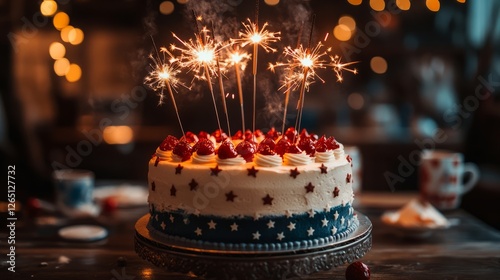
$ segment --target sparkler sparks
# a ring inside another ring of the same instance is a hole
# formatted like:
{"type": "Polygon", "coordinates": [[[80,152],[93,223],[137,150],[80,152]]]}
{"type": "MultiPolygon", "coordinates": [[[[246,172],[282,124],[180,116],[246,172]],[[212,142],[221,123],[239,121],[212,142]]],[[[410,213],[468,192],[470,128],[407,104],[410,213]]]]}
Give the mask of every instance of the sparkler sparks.
{"type": "Polygon", "coordinates": [[[243,22],[244,30],[239,32],[239,39],[230,39],[234,43],[240,43],[241,47],[244,47],[251,44],[260,46],[267,52],[275,52],[278,50],[271,47],[270,43],[276,42],[280,40],[280,32],[271,32],[265,28],[269,27],[268,26],[268,22],[265,23],[259,31],[258,25],[254,23],[249,19],[247,19],[247,23],[243,22]]]}
{"type": "Polygon", "coordinates": [[[342,70],[344,70],[352,73],[356,75],[358,72],[356,68],[352,69],[346,67],[354,64],[358,62],[355,62],[341,63],[341,58],[337,55],[333,56],[329,56],[331,61],[327,66],[331,66],[336,75],[338,83],[343,81],[342,70]]]}

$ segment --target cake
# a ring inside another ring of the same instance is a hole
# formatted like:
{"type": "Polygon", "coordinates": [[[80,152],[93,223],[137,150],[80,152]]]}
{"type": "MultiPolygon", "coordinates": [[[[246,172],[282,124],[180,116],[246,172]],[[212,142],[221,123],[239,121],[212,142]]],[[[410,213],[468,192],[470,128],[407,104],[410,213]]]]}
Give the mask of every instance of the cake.
{"type": "Polygon", "coordinates": [[[344,153],[343,146],[332,137],[318,136],[303,131],[299,134],[290,128],[283,136],[272,129],[266,134],[248,132],[229,139],[219,132],[213,135],[202,132],[198,134],[188,133],[180,139],[168,135],[150,159],[148,173],[150,217],[147,226],[152,235],[197,246],[244,250],[272,250],[305,248],[318,245],[333,243],[354,231],[358,225],[357,217],[352,206],[354,198],[352,187],[352,164],[350,156],[344,153]]]}

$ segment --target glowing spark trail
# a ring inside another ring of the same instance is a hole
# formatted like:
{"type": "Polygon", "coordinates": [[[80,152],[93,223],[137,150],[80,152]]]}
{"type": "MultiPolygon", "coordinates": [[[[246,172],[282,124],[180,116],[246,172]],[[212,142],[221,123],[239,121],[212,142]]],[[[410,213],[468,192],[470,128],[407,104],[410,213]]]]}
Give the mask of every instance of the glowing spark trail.
{"type": "Polygon", "coordinates": [[[165,48],[161,47],[160,52],[164,55],[161,57],[157,50],[156,52],[156,57],[151,54],[149,56],[152,62],[150,64],[151,70],[144,80],[146,85],[158,93],[159,97],[159,105],[163,104],[165,97],[163,91],[166,88],[170,95],[183,136],[185,135],[173,92],[179,86],[187,87],[177,78],[177,74],[180,73],[180,68],[179,61],[175,59],[173,55],[165,48]],[[167,63],[167,55],[169,59],[167,63]]]}

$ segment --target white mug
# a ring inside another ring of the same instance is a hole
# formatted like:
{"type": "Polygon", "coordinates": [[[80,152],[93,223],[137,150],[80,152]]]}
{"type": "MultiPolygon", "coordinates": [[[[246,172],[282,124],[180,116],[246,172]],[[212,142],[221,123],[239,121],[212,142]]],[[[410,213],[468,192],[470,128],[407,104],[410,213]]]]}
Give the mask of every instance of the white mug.
{"type": "Polygon", "coordinates": [[[443,210],[449,210],[457,208],[460,204],[461,200],[461,196],[471,190],[477,182],[479,178],[479,169],[474,163],[464,163],[464,159],[463,154],[451,151],[441,150],[424,150],[421,157],[419,172],[420,181],[419,188],[421,197],[432,204],[437,208],[443,210]],[[467,182],[463,182],[465,174],[470,174],[467,182]]]}

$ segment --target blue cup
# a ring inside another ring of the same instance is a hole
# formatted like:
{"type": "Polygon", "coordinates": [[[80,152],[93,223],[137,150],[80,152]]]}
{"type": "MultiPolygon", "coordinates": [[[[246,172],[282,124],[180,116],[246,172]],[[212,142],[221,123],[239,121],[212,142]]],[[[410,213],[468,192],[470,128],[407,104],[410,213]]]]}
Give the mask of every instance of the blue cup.
{"type": "Polygon", "coordinates": [[[53,178],[55,186],[57,207],[64,213],[70,216],[87,212],[90,214],[95,211],[95,206],[93,202],[94,176],[93,172],[88,170],[70,169],[58,170],[53,172],[53,178]]]}

